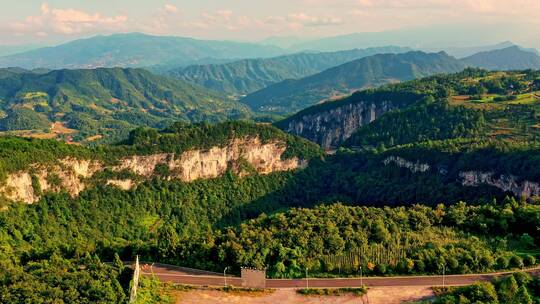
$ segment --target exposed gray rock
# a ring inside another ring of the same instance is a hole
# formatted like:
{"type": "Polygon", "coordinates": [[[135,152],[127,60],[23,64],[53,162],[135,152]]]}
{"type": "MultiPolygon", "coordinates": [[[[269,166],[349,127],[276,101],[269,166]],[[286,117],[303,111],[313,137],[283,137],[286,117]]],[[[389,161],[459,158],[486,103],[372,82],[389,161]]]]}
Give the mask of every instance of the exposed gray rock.
{"type": "Polygon", "coordinates": [[[406,168],[410,170],[414,173],[420,172],[422,173],[427,171],[430,169],[430,165],[425,163],[416,162],[412,162],[408,161],[401,157],[395,156],[391,156],[387,158],[382,162],[386,165],[392,164],[392,163],[402,168],[406,168]]]}
{"type": "Polygon", "coordinates": [[[493,186],[505,191],[514,193],[517,196],[527,198],[540,195],[540,184],[526,180],[520,182],[517,177],[510,175],[497,175],[492,172],[464,171],[459,174],[462,179],[462,184],[465,186],[477,186],[481,184],[485,184],[493,186]]]}
{"type": "Polygon", "coordinates": [[[388,111],[398,108],[390,102],[373,103],[369,102],[359,102],[352,104],[348,104],[312,114],[308,114],[297,117],[289,122],[284,129],[286,132],[306,138],[321,145],[324,149],[338,146],[351,136],[359,127],[370,123],[388,111]]]}

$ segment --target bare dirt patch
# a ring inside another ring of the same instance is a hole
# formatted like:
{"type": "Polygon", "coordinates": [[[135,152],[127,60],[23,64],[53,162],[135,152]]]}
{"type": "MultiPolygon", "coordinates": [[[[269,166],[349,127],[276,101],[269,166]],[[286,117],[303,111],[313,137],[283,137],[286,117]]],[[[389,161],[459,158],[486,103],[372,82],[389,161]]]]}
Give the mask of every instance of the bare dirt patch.
{"type": "Polygon", "coordinates": [[[38,139],[53,139],[57,137],[57,134],[53,133],[49,133],[35,132],[37,133],[32,133],[20,135],[23,137],[33,138],[38,139]]]}
{"type": "Polygon", "coordinates": [[[101,135],[95,135],[93,136],[88,137],[84,140],[88,142],[99,140],[103,138],[103,136],[101,135]]]}
{"type": "Polygon", "coordinates": [[[57,134],[72,134],[77,133],[77,130],[71,129],[64,126],[64,123],[60,122],[54,122],[51,126],[51,132],[57,134]]]}
{"type": "Polygon", "coordinates": [[[212,304],[216,303],[233,304],[286,304],[290,303],[309,304],[320,304],[324,303],[333,304],[390,304],[394,304],[423,299],[434,296],[430,287],[377,287],[369,290],[367,295],[361,297],[352,295],[332,296],[308,296],[300,295],[293,289],[278,289],[271,293],[260,293],[246,294],[230,293],[214,290],[195,290],[174,292],[175,303],[190,304],[212,304]]]}
{"type": "Polygon", "coordinates": [[[430,298],[434,296],[433,290],[429,287],[422,287],[414,286],[412,287],[381,287],[373,288],[368,291],[369,303],[372,304],[395,304],[408,302],[413,301],[417,301],[430,298]]]}

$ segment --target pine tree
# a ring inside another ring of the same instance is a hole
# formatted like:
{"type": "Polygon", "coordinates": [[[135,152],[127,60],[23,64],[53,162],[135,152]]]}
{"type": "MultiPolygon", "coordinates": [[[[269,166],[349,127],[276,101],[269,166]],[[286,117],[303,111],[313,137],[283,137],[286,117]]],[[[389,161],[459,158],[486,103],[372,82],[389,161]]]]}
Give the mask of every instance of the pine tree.
{"type": "Polygon", "coordinates": [[[124,269],[124,264],[121,260],[117,252],[116,254],[115,252],[113,261],[113,265],[117,270],[118,268],[118,273],[122,273],[124,269]]]}

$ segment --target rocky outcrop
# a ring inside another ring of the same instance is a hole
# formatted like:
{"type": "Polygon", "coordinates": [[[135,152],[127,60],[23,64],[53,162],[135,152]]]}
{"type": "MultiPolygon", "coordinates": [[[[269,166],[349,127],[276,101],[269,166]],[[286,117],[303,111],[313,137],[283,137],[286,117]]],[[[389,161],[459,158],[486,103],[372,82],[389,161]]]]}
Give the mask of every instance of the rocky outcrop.
{"type": "Polygon", "coordinates": [[[32,177],[29,173],[25,172],[20,172],[8,175],[3,187],[0,190],[3,195],[7,198],[13,201],[20,201],[28,203],[32,203],[36,202],[39,198],[36,194],[33,187],[32,182],[32,177]]]}
{"type": "MultiPolygon", "coordinates": [[[[519,197],[529,198],[535,196],[540,196],[540,183],[538,183],[526,180],[521,181],[518,177],[512,175],[496,174],[493,172],[463,171],[458,173],[459,180],[463,186],[476,187],[482,185],[489,185],[497,188],[505,192],[510,192],[519,197]]],[[[415,162],[410,161],[398,156],[389,156],[383,160],[384,165],[394,165],[401,168],[406,168],[415,173],[425,173],[433,167],[427,163],[415,162]]],[[[448,173],[446,169],[439,168],[433,172],[443,175],[448,173]]]]}
{"type": "MultiPolygon", "coordinates": [[[[88,186],[87,180],[93,177],[97,173],[109,168],[112,172],[128,172],[139,176],[138,180],[148,179],[158,175],[169,180],[176,179],[187,182],[202,179],[219,177],[229,169],[240,169],[239,163],[244,162],[261,174],[266,174],[278,171],[288,171],[306,166],[307,162],[298,158],[282,159],[282,155],[286,149],[286,145],[281,142],[262,143],[259,137],[241,140],[235,140],[222,147],[213,147],[207,150],[189,150],[180,154],[164,153],[149,155],[135,155],[118,160],[114,165],[106,166],[101,161],[66,158],[53,165],[36,164],[27,170],[10,174],[0,188],[0,193],[10,200],[31,203],[37,202],[43,192],[56,192],[65,191],[75,197],[88,186]]],[[[136,181],[129,179],[120,179],[110,178],[101,182],[125,190],[133,189],[136,185],[136,181]]]]}
{"type": "Polygon", "coordinates": [[[430,165],[428,164],[418,162],[418,161],[413,163],[413,162],[408,161],[401,157],[395,156],[391,156],[387,158],[382,162],[386,165],[393,164],[394,164],[399,167],[408,169],[414,173],[420,172],[422,173],[427,171],[430,169],[430,165]]]}
{"type": "Polygon", "coordinates": [[[326,149],[338,146],[346,140],[360,127],[370,123],[378,118],[383,114],[389,111],[398,108],[390,102],[370,103],[372,102],[359,102],[346,104],[326,110],[322,110],[315,113],[307,113],[302,116],[302,112],[290,119],[282,129],[289,133],[303,137],[317,143],[326,149]]]}
{"type": "Polygon", "coordinates": [[[114,186],[125,191],[130,190],[135,187],[136,184],[135,181],[134,181],[130,179],[117,179],[119,180],[113,179],[109,179],[108,181],[107,179],[106,185],[109,185],[114,186]]]}
{"type": "Polygon", "coordinates": [[[231,164],[239,160],[246,160],[258,173],[265,174],[278,171],[286,171],[302,167],[306,164],[297,158],[282,160],[281,156],[286,149],[285,145],[276,142],[263,144],[258,138],[242,141],[237,140],[224,147],[214,147],[208,150],[193,150],[184,152],[180,155],[170,154],[158,154],[146,156],[135,156],[121,160],[119,165],[112,169],[118,171],[127,170],[145,177],[150,177],[155,174],[156,168],[160,165],[165,166],[168,172],[169,179],[179,179],[187,182],[207,178],[214,178],[223,174],[227,169],[231,168],[231,164]]]}
{"type": "Polygon", "coordinates": [[[66,158],[53,165],[34,164],[28,171],[21,171],[8,175],[4,185],[0,188],[0,192],[7,198],[13,201],[22,201],[30,204],[38,201],[42,192],[58,192],[62,190],[68,192],[73,198],[86,188],[84,179],[92,176],[102,169],[102,163],[97,161],[83,160],[71,158],[66,158]]]}
{"type": "Polygon", "coordinates": [[[476,186],[484,184],[496,187],[506,192],[511,192],[517,196],[528,198],[540,195],[540,184],[538,183],[525,180],[521,181],[516,177],[511,175],[497,175],[492,172],[465,171],[460,173],[460,177],[464,186],[476,186]]]}

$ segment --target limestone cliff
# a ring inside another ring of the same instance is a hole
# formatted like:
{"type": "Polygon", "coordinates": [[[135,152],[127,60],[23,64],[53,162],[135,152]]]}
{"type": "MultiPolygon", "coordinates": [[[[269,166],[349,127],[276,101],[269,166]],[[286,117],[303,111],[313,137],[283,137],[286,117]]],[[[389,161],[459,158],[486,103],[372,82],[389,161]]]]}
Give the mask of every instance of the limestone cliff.
{"type": "Polygon", "coordinates": [[[422,163],[418,162],[412,162],[408,161],[401,157],[395,156],[391,156],[387,158],[382,162],[386,165],[394,164],[402,168],[406,168],[410,170],[414,173],[421,172],[425,172],[429,170],[430,168],[429,164],[422,163]]]}
{"type": "Polygon", "coordinates": [[[258,173],[265,174],[278,171],[285,171],[295,169],[304,165],[304,162],[296,158],[282,160],[281,155],[285,152],[286,146],[277,142],[262,144],[258,138],[244,140],[236,140],[223,147],[213,147],[208,150],[195,150],[187,151],[179,155],[165,153],[146,156],[135,156],[127,158],[121,160],[119,165],[112,168],[116,171],[127,170],[144,177],[151,177],[154,173],[158,165],[163,165],[167,167],[170,179],[179,179],[187,182],[203,178],[214,178],[220,176],[230,167],[232,163],[242,159],[248,162],[258,173]]]}
{"type": "MultiPolygon", "coordinates": [[[[535,196],[540,196],[540,183],[526,180],[521,180],[516,176],[508,174],[497,174],[493,172],[469,171],[460,171],[457,177],[463,186],[467,186],[474,187],[482,185],[487,185],[495,187],[505,192],[510,192],[519,197],[529,198],[535,196]]],[[[393,165],[402,168],[406,168],[415,173],[424,173],[430,170],[433,166],[427,163],[415,162],[410,161],[398,156],[388,156],[383,161],[384,166],[393,165]]],[[[445,175],[448,171],[439,169],[435,173],[445,175]]]]}
{"type": "MultiPolygon", "coordinates": [[[[29,204],[37,202],[43,193],[64,191],[75,197],[90,185],[88,181],[98,173],[107,170],[114,172],[128,172],[138,176],[138,180],[150,179],[158,174],[169,180],[176,179],[188,182],[199,179],[214,178],[223,174],[229,169],[236,169],[239,162],[245,162],[259,173],[266,174],[278,171],[286,171],[304,167],[308,163],[300,158],[281,159],[287,145],[279,141],[263,143],[259,138],[249,138],[244,140],[236,139],[224,146],[218,146],[205,150],[189,150],[180,154],[168,153],[163,153],[147,155],[135,155],[119,159],[111,165],[105,165],[103,161],[68,158],[60,160],[54,164],[33,164],[26,170],[10,173],[0,187],[0,194],[12,201],[21,201],[29,204]],[[164,167],[166,176],[162,176],[164,167]]],[[[137,181],[130,179],[124,179],[109,178],[100,182],[107,185],[112,185],[124,190],[128,190],[136,186],[137,181]]]]}
{"type": "Polygon", "coordinates": [[[520,181],[516,176],[508,175],[497,175],[492,172],[487,172],[468,171],[464,172],[460,172],[460,176],[462,179],[462,184],[466,186],[477,186],[481,184],[485,184],[493,186],[507,192],[511,192],[518,196],[527,198],[535,196],[540,196],[540,184],[526,180],[520,181]]]}
{"type": "Polygon", "coordinates": [[[391,102],[387,101],[378,103],[366,102],[345,103],[341,106],[326,109],[322,109],[313,113],[307,112],[303,113],[301,112],[285,122],[281,127],[286,132],[306,138],[321,145],[324,149],[338,146],[351,136],[359,127],[370,123],[385,113],[398,107],[391,102]]]}

